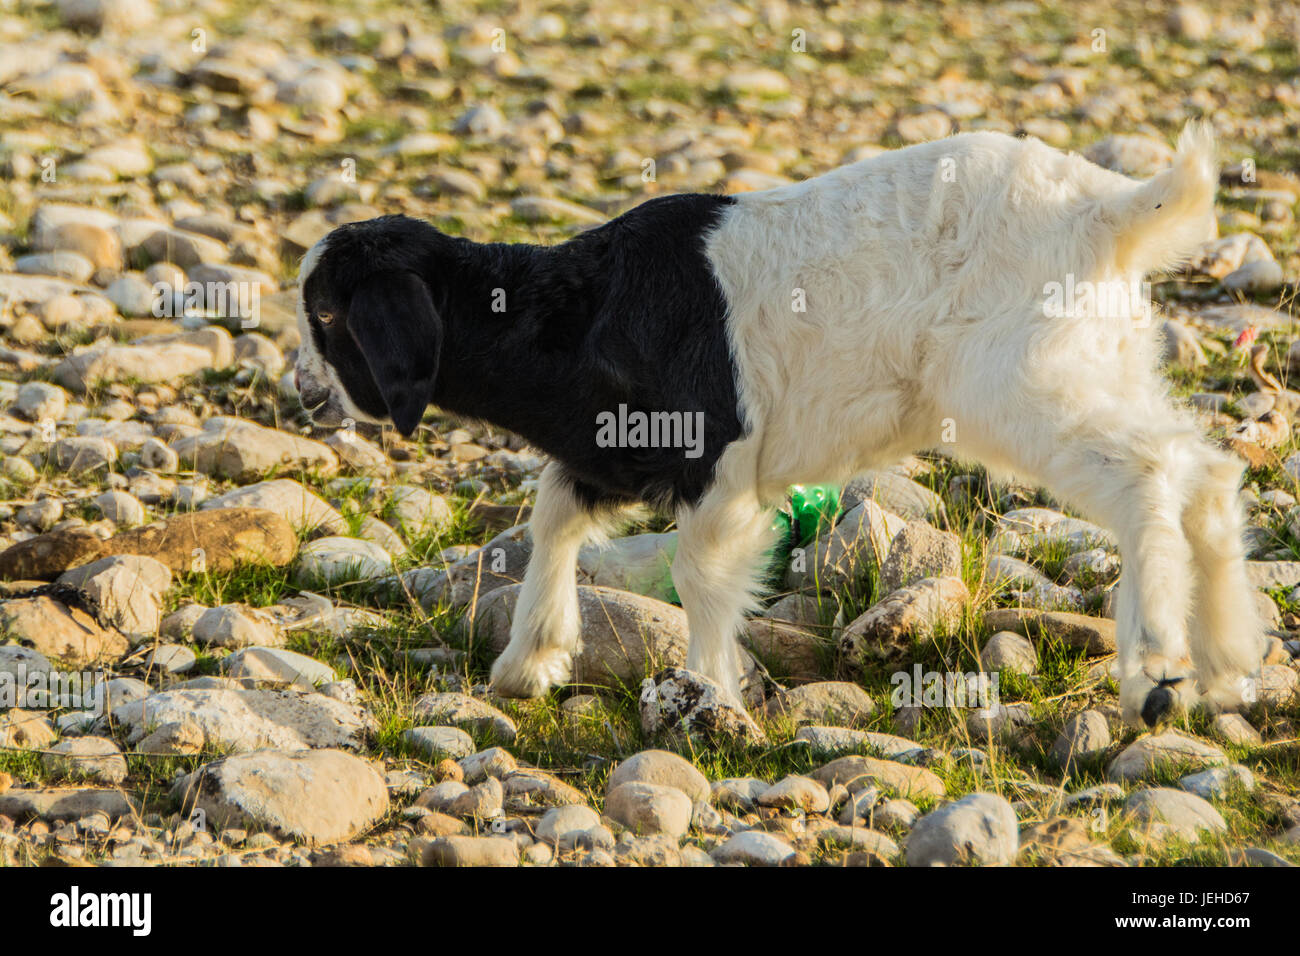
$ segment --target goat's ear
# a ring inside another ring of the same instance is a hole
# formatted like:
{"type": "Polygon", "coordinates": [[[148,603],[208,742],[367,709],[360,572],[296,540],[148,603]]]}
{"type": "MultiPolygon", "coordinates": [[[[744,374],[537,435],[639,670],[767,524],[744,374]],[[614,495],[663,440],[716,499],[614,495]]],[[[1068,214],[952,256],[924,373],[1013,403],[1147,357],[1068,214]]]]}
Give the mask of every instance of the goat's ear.
{"type": "Polygon", "coordinates": [[[363,355],[395,426],[404,437],[414,432],[431,400],[438,368],[443,334],[443,323],[434,306],[428,288],[421,278],[412,272],[379,272],[368,277],[354,292],[348,316],[348,331],[363,355]]]}

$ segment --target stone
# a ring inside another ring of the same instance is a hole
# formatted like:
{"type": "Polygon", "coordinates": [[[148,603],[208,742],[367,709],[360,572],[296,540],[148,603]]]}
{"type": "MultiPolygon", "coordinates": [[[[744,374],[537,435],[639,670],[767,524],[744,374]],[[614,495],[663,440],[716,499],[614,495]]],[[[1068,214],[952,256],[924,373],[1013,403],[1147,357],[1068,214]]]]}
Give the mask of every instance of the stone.
{"type": "Polygon", "coordinates": [[[1004,797],[990,793],[973,793],[956,801],[944,805],[919,819],[913,827],[906,843],[907,866],[1006,865],[1013,862],[1019,850],[1019,829],[1014,809],[1004,797]]]}
{"type": "Polygon", "coordinates": [[[200,645],[233,648],[258,646],[267,647],[282,646],[285,636],[277,629],[273,618],[265,611],[246,607],[242,605],[222,605],[217,607],[203,610],[194,621],[191,630],[192,639],[200,645]]]}
{"type": "Polygon", "coordinates": [[[955,576],[923,579],[889,594],[846,627],[839,640],[839,651],[849,670],[857,670],[866,657],[887,658],[908,649],[912,639],[925,639],[937,628],[950,629],[956,627],[962,610],[969,601],[970,595],[963,581],[955,576]]]}
{"type": "Polygon", "coordinates": [[[981,666],[987,671],[1006,671],[1031,676],[1037,673],[1038,669],[1037,653],[1031,642],[1022,635],[1009,631],[999,631],[991,636],[982,649],[980,655],[981,666]]]}
{"type": "Polygon", "coordinates": [[[409,537],[416,537],[439,534],[449,527],[453,519],[451,508],[445,498],[418,487],[407,485],[398,485],[389,492],[388,510],[391,514],[398,529],[409,537]]]}
{"type": "Polygon", "coordinates": [[[140,243],[139,248],[154,262],[170,262],[188,270],[203,263],[220,263],[228,257],[225,244],[210,237],[180,229],[165,227],[152,232],[140,243]]]}
{"type": "Polygon", "coordinates": [[[68,607],[46,596],[9,600],[0,605],[0,634],[29,646],[48,658],[60,660],[74,669],[117,661],[125,655],[129,648],[128,640],[116,630],[103,628],[94,618],[78,608],[68,607]]]}
{"type": "Polygon", "coordinates": [[[1181,767],[1201,768],[1226,764],[1229,760],[1219,748],[1175,729],[1169,729],[1158,735],[1144,735],[1133,742],[1112,761],[1106,772],[1107,778],[1117,781],[1133,781],[1149,776],[1158,770],[1181,767]]]}
{"type": "Polygon", "coordinates": [[[944,522],[946,518],[946,511],[942,500],[936,493],[912,480],[901,468],[871,472],[853,479],[842,488],[841,503],[845,509],[856,508],[861,502],[874,501],[888,512],[909,520],[944,522]]]}
{"type": "MultiPolygon", "coordinates": [[[[601,687],[636,685],[662,668],[685,665],[688,631],[685,612],[674,606],[638,595],[601,587],[580,586],[578,590],[582,645],[573,662],[570,682],[601,687]]],[[[509,629],[520,585],[511,585],[493,590],[479,599],[474,608],[474,633],[485,641],[492,652],[499,654],[509,641],[509,629]]]]}
{"type": "Polygon", "coordinates": [[[570,851],[578,846],[588,831],[600,826],[600,816],[589,807],[581,805],[567,805],[553,808],[546,812],[538,822],[535,831],[537,838],[558,848],[560,852],[570,851]]]}
{"type": "Polygon", "coordinates": [[[392,470],[383,451],[379,446],[357,434],[351,429],[341,429],[330,434],[325,440],[325,444],[333,450],[338,457],[343,467],[355,473],[364,475],[387,476],[392,470]]]}
{"type": "Polygon", "coordinates": [[[403,732],[402,739],[409,746],[426,757],[449,757],[455,759],[466,757],[476,751],[473,741],[467,733],[455,727],[414,727],[403,732]]]}
{"type": "Polygon", "coordinates": [[[675,837],[683,836],[689,830],[693,806],[690,798],[674,787],[638,782],[627,782],[608,791],[605,803],[605,813],[612,819],[640,835],[665,834],[675,837]]]}
{"type": "Polygon", "coordinates": [[[362,539],[339,536],[330,536],[310,542],[299,549],[296,578],[301,586],[308,588],[324,588],[365,581],[372,581],[391,573],[393,569],[393,558],[378,544],[362,539]]]}
{"type": "Polygon", "coordinates": [[[111,819],[128,818],[139,811],[139,807],[119,788],[28,788],[11,790],[0,794],[0,814],[15,820],[41,819],[46,821],[75,820],[83,819],[93,814],[102,814],[111,819]]]}
{"type": "Polygon", "coordinates": [[[94,502],[104,517],[121,526],[131,527],[143,523],[145,519],[145,510],[143,504],[131,494],[118,490],[111,490],[95,497],[94,502]]]}
{"type": "Polygon", "coordinates": [[[287,520],[293,529],[300,531],[322,531],[334,534],[345,534],[349,528],[341,514],[322,499],[297,481],[286,479],[274,479],[238,488],[208,500],[201,505],[203,510],[235,508],[253,508],[275,512],[287,520]]]}
{"type": "Polygon", "coordinates": [[[664,750],[644,750],[629,757],[618,764],[610,775],[607,785],[607,792],[624,783],[637,782],[673,787],[685,793],[692,801],[709,800],[711,791],[708,781],[700,771],[679,755],[664,750]]]}
{"type": "Polygon", "coordinates": [[[1153,137],[1141,135],[1113,135],[1089,146],[1083,150],[1083,156],[1098,165],[1137,179],[1147,179],[1168,167],[1173,159],[1173,152],[1167,144],[1153,137]]]}
{"type": "Polygon", "coordinates": [[[147,384],[176,382],[213,366],[212,354],[206,349],[179,342],[153,346],[98,344],[70,355],[53,368],[53,380],[70,391],[81,395],[95,388],[126,381],[147,384]]]}
{"type": "Polygon", "coordinates": [[[432,841],[423,851],[421,861],[422,866],[455,867],[475,866],[498,867],[513,867],[519,865],[519,854],[518,845],[513,839],[501,837],[446,836],[432,841]]]}
{"type": "Polygon", "coordinates": [[[798,680],[815,680],[822,676],[834,645],[826,636],[787,622],[766,617],[755,617],[746,620],[742,641],[775,676],[798,680]]]}
{"type": "Polygon", "coordinates": [[[1230,764],[1226,766],[1215,767],[1193,774],[1186,775],[1179,780],[1179,787],[1206,800],[1225,799],[1236,791],[1249,792],[1253,791],[1256,785],[1254,776],[1249,769],[1239,764],[1230,764]]]}
{"type": "Polygon", "coordinates": [[[55,385],[44,382],[28,382],[19,387],[14,401],[10,410],[26,420],[38,423],[47,421],[56,423],[63,418],[67,405],[67,392],[55,385]]]}
{"type": "Polygon", "coordinates": [[[1259,732],[1243,717],[1239,714],[1230,712],[1216,715],[1212,725],[1215,734],[1226,742],[1242,746],[1259,746],[1263,741],[1259,732]]]}
{"type": "Polygon", "coordinates": [[[293,528],[284,516],[264,508],[229,507],[213,510],[177,514],[145,526],[115,535],[102,547],[111,553],[148,555],[178,573],[205,571],[212,573],[226,572],[245,565],[284,566],[292,560],[297,550],[298,540],[293,528]]]}
{"type": "Polygon", "coordinates": [[[677,599],[671,572],[671,565],[676,553],[677,534],[673,532],[662,534],[639,534],[615,539],[603,545],[589,545],[580,550],[578,558],[579,583],[618,589],[669,602],[677,599]]]}
{"type": "Polygon", "coordinates": [[[448,725],[468,729],[477,734],[491,735],[507,744],[514,741],[517,731],[515,722],[499,709],[466,694],[454,692],[437,692],[418,697],[413,706],[416,721],[448,725]]]}
{"type": "Polygon", "coordinates": [[[206,737],[202,728],[192,719],[170,722],[162,725],[139,741],[134,747],[139,753],[165,756],[188,756],[200,753],[206,741],[206,737]]]}
{"type": "Polygon", "coordinates": [[[368,761],[336,749],[289,752],[266,750],[216,760],[181,778],[172,790],[187,814],[196,808],[204,811],[209,824],[221,827],[260,827],[282,837],[313,844],[328,844],[350,840],[384,817],[390,805],[384,779],[368,761]]]}
{"type": "Polygon", "coordinates": [[[479,783],[488,777],[507,777],[517,770],[517,762],[512,754],[500,747],[492,747],[463,758],[459,762],[465,783],[471,785],[479,783]]]}
{"type": "Polygon", "coordinates": [[[904,518],[886,511],[873,501],[863,501],[844,514],[831,530],[818,537],[806,548],[795,548],[785,579],[786,586],[795,591],[811,589],[834,590],[857,587],[871,568],[878,568],[887,558],[891,542],[907,526],[904,518]]]}
{"type": "Polygon", "coordinates": [[[851,793],[869,786],[875,786],[904,797],[942,798],[946,793],[946,787],[939,777],[925,768],[906,765],[893,760],[884,760],[868,756],[857,755],[838,758],[811,773],[811,777],[827,787],[843,783],[851,793]]]}
{"type": "Polygon", "coordinates": [[[737,812],[751,813],[757,810],[757,798],[771,786],[767,782],[756,778],[727,778],[711,784],[711,798],[720,807],[737,812]]]}
{"type": "MultiPolygon", "coordinates": [[[[481,601],[491,591],[522,582],[532,547],[526,524],[502,531],[484,546],[454,560],[450,565],[417,567],[407,571],[395,579],[380,581],[382,591],[401,600],[408,594],[417,599],[422,609],[428,612],[440,604],[456,609],[463,608],[475,601],[481,601]]],[[[507,603],[513,608],[513,600],[506,598],[507,603]]]]}
{"type": "Polygon", "coordinates": [[[319,685],[331,682],[336,678],[332,667],[306,655],[280,648],[249,646],[238,649],[221,661],[222,671],[229,677],[253,680],[260,686],[286,686],[294,689],[311,692],[319,685]]]}
{"type": "Polygon", "coordinates": [[[1209,38],[1213,29],[1213,23],[1209,15],[1198,4],[1179,4],[1169,11],[1166,17],[1166,24],[1169,32],[1180,39],[1192,43],[1201,43],[1209,38]]]}
{"type": "Polygon", "coordinates": [[[75,283],[86,283],[94,273],[94,265],[85,257],[73,251],[54,251],[21,256],[14,260],[14,270],[19,273],[56,276],[67,279],[75,283]]]}
{"type": "Polygon", "coordinates": [[[1191,330],[1181,323],[1171,319],[1164,322],[1161,326],[1161,332],[1163,344],[1162,360],[1164,364],[1177,367],[1196,368],[1208,365],[1208,359],[1198,337],[1191,330]]]}
{"type": "Polygon", "coordinates": [[[766,735],[744,708],[743,704],[718,684],[705,676],[679,667],[671,667],[646,680],[639,699],[642,731],[649,737],[668,736],[701,736],[705,738],[731,738],[754,743],[766,740],[766,735]]]}
{"type": "Polygon", "coordinates": [[[164,724],[192,720],[202,731],[207,745],[239,752],[261,749],[302,750],[314,748],[359,749],[376,726],[373,716],[361,706],[332,699],[322,694],[287,690],[179,689],[158,692],[145,699],[112,708],[113,721],[126,727],[128,743],[134,744],[164,724]]]}
{"type": "Polygon", "coordinates": [[[722,80],[722,89],[732,94],[745,95],[754,95],[777,98],[789,95],[791,88],[789,79],[780,71],[771,69],[743,69],[730,72],[722,80]]]}
{"type": "Polygon", "coordinates": [[[785,716],[797,725],[822,723],[845,727],[866,726],[876,710],[876,704],[862,687],[850,682],[823,681],[780,690],[768,703],[766,709],[770,717],[785,716]]]}
{"type": "Polygon", "coordinates": [[[1116,624],[1114,620],[1061,611],[1042,611],[1020,608],[999,608],[988,611],[985,616],[985,625],[996,631],[1008,630],[1032,638],[1040,633],[1057,640],[1072,648],[1085,651],[1089,656],[1101,656],[1116,653],[1116,624]]]}
{"type": "Polygon", "coordinates": [[[1067,770],[1072,763],[1081,760],[1087,760],[1102,754],[1108,749],[1111,743],[1111,736],[1108,722],[1103,714],[1096,710],[1085,710],[1069,718],[1051,749],[1050,756],[1057,766],[1067,770]]]}
{"type": "Polygon", "coordinates": [[[30,504],[22,507],[17,511],[16,520],[21,526],[39,532],[48,531],[63,518],[64,511],[63,503],[56,497],[43,497],[30,504]]]}
{"type": "Polygon", "coordinates": [[[104,540],[87,527],[71,527],[45,533],[14,544],[0,553],[0,578],[11,580],[52,580],[68,569],[88,563],[103,555],[106,546],[104,540]]]}
{"type": "Polygon", "coordinates": [[[886,733],[857,730],[841,727],[803,726],[796,734],[795,739],[807,742],[813,753],[835,756],[867,750],[875,751],[889,759],[902,759],[915,754],[924,748],[913,740],[886,733]]]}
{"type": "Polygon", "coordinates": [[[22,749],[43,750],[55,741],[56,735],[49,723],[41,714],[23,710],[18,707],[11,707],[0,711],[0,746],[22,749]]]}
{"type": "Polygon", "coordinates": [[[1279,708],[1288,706],[1296,697],[1300,686],[1300,676],[1292,667],[1282,664],[1266,664],[1261,668],[1257,694],[1258,701],[1266,706],[1279,708]]]}
{"type": "Polygon", "coordinates": [[[127,777],[127,763],[120,749],[113,741],[102,737],[86,736],[67,738],[50,747],[42,757],[43,766],[53,780],[86,780],[109,785],[121,784],[127,777]]]}
{"type": "Polygon", "coordinates": [[[503,788],[497,777],[489,776],[472,787],[469,787],[448,802],[444,811],[449,815],[464,819],[484,821],[500,815],[503,805],[503,788]]]}
{"type": "Polygon", "coordinates": [[[282,469],[316,471],[322,475],[335,474],[338,469],[338,458],[328,445],[275,429],[267,428],[242,419],[216,418],[207,420],[201,433],[180,438],[171,443],[171,448],[178,456],[182,466],[206,474],[238,481],[248,481],[282,469]]]}
{"type": "Polygon", "coordinates": [[[914,144],[941,139],[952,133],[952,122],[948,115],[938,110],[924,110],[920,112],[898,117],[895,124],[895,133],[906,144],[914,144]]]}
{"type": "Polygon", "coordinates": [[[883,593],[887,594],[927,578],[960,577],[962,551],[960,538],[955,533],[939,531],[924,522],[910,521],[893,539],[880,570],[880,586],[883,593]]]}
{"type": "Polygon", "coordinates": [[[594,225],[605,223],[607,216],[593,209],[566,200],[543,196],[524,196],[510,201],[510,211],[512,216],[526,223],[571,222],[594,225]]]}
{"type": "Polygon", "coordinates": [[[888,836],[871,829],[858,826],[828,826],[816,832],[818,841],[823,847],[841,847],[850,849],[875,858],[873,862],[847,863],[847,865],[889,865],[888,861],[899,854],[900,849],[895,841],[888,836]]]}
{"type": "Polygon", "coordinates": [[[585,795],[558,778],[544,771],[533,769],[517,769],[502,774],[506,810],[512,812],[534,812],[539,808],[581,804],[585,803],[585,795]]]}
{"type": "Polygon", "coordinates": [[[202,605],[194,604],[184,604],[175,611],[167,615],[160,624],[159,631],[160,637],[167,638],[177,641],[192,641],[193,626],[208,608],[202,605]]]}
{"type": "Polygon", "coordinates": [[[884,800],[873,812],[872,821],[875,826],[890,829],[909,830],[921,816],[920,810],[910,801],[905,799],[884,800]]]}
{"type": "Polygon", "coordinates": [[[825,813],[830,808],[830,797],[825,787],[812,778],[791,774],[774,784],[758,796],[757,802],[761,806],[800,811],[815,814],[825,813]]]}
{"type": "Polygon", "coordinates": [[[107,469],[116,462],[118,455],[117,450],[113,443],[105,438],[92,436],[71,436],[58,439],[54,444],[47,462],[58,470],[78,475],[107,469]]]}
{"type": "Polygon", "coordinates": [[[100,622],[111,624],[132,640],[139,641],[157,635],[162,617],[162,596],[172,585],[172,574],[166,565],[140,554],[111,555],[61,574],[55,583],[79,590],[94,602],[100,622]]]}
{"type": "Polygon", "coordinates": [[[1171,836],[1192,843],[1198,842],[1203,832],[1222,833],[1227,831],[1227,825],[1221,814],[1208,802],[1195,794],[1171,788],[1157,787],[1137,790],[1125,802],[1125,809],[1136,821],[1140,833],[1158,841],[1171,836]]]}
{"type": "MultiPolygon", "coordinates": [[[[25,687],[27,678],[34,675],[49,675],[53,667],[52,663],[45,656],[34,650],[17,644],[2,644],[0,648],[0,677],[10,681],[17,687],[25,687]]],[[[17,705],[12,701],[4,701],[0,709],[6,709],[17,705]]]]}
{"type": "Polygon", "coordinates": [[[748,830],[732,836],[709,853],[711,857],[718,864],[739,864],[749,866],[781,866],[792,862],[796,852],[785,842],[772,834],[754,830],[748,830]]]}

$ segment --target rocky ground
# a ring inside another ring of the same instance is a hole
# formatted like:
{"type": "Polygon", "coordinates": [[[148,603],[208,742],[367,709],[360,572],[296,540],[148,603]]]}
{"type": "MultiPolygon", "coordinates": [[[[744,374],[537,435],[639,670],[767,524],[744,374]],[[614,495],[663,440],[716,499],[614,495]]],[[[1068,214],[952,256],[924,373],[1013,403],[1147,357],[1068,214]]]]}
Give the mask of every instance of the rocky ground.
{"type": "Polygon", "coordinates": [[[91,671],[108,698],[102,713],[28,706],[0,709],[0,861],[178,865],[1062,864],[1066,865],[1300,862],[1299,527],[1294,341],[1300,11],[1288,4],[1229,1],[1165,13],[1148,4],[789,4],[305,3],[19,0],[0,12],[0,598],[0,676],[91,671]],[[369,429],[312,432],[292,389],[296,262],[334,224],[400,210],[477,239],[557,241],[657,193],[691,189],[739,192],[806,177],[876,151],[972,128],[1026,132],[1138,177],[1160,169],[1176,131],[1191,116],[1208,116],[1224,144],[1219,231],[1185,271],[1156,284],[1171,386],[1246,463],[1251,575],[1270,626],[1258,704],[1242,715],[1195,715],[1152,735],[1119,724],[1110,597],[1121,569],[1111,536],[1033,488],[992,484],[976,466],[923,454],[847,487],[837,523],[773,566],[771,605],[749,623],[745,711],[682,668],[687,630],[667,570],[675,539],[668,520],[651,517],[581,562],[584,645],[571,685],[533,702],[495,700],[486,684],[528,555],[527,518],[542,458],[512,435],[430,414],[411,442],[369,429]],[[899,705],[896,674],[996,672],[998,709],[899,705]],[[154,295],[190,283],[226,283],[257,298],[233,308],[154,295]]]}

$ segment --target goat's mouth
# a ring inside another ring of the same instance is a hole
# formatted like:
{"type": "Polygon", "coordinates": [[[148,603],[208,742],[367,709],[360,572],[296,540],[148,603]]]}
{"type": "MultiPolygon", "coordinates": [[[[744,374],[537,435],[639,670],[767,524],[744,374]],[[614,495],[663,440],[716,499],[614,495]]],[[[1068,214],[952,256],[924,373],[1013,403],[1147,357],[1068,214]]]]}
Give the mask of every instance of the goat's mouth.
{"type": "Polygon", "coordinates": [[[322,387],[306,381],[300,375],[298,379],[299,395],[301,404],[312,423],[319,426],[334,426],[341,425],[344,419],[343,410],[335,401],[330,387],[322,387]]]}

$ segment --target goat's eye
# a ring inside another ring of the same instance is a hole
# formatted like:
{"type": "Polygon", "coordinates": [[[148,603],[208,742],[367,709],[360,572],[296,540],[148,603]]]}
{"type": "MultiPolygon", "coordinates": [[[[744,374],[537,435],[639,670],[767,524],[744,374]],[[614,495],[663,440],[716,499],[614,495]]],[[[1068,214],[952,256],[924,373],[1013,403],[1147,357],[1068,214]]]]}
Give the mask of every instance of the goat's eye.
{"type": "Polygon", "coordinates": [[[330,326],[334,320],[333,314],[328,312],[320,312],[316,317],[322,326],[330,326]]]}

